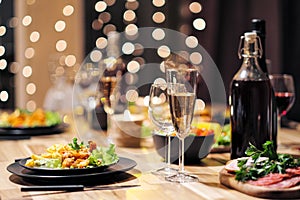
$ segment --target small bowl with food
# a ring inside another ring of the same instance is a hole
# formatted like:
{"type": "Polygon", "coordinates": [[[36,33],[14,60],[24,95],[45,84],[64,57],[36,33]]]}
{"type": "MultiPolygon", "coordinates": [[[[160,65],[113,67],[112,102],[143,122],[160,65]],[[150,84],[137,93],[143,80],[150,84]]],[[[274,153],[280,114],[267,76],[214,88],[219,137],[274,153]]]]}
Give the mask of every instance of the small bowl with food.
{"type": "MultiPolygon", "coordinates": [[[[185,138],[184,143],[185,150],[184,159],[185,164],[193,164],[198,163],[209,154],[215,141],[214,136],[215,138],[215,132],[217,131],[215,123],[206,123],[202,125],[196,125],[198,126],[193,125],[190,131],[190,134],[185,138]]],[[[153,131],[153,139],[155,148],[158,154],[165,159],[167,150],[167,137],[164,133],[157,131],[153,131]]],[[[171,138],[171,142],[170,161],[173,163],[177,162],[179,157],[179,140],[176,136],[176,133],[174,133],[170,136],[171,138]]],[[[218,127],[222,128],[219,125],[218,127]]]]}

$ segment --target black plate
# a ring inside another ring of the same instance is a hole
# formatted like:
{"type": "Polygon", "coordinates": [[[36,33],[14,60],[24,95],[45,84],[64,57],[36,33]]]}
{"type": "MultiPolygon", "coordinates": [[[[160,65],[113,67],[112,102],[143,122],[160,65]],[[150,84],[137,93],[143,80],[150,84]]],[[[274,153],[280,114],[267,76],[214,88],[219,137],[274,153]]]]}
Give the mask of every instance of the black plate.
{"type": "Polygon", "coordinates": [[[18,163],[23,167],[29,170],[39,172],[37,173],[44,174],[80,174],[84,174],[93,172],[97,171],[98,172],[103,170],[111,166],[116,164],[118,161],[109,165],[97,167],[89,168],[82,168],[64,169],[59,169],[45,168],[33,167],[29,167],[25,165],[27,160],[31,158],[23,158],[25,159],[21,159],[18,163]]]}
{"type": "Polygon", "coordinates": [[[40,172],[29,170],[23,167],[17,162],[10,164],[7,168],[8,171],[18,176],[27,180],[33,181],[48,182],[63,181],[61,182],[76,181],[82,182],[86,180],[95,178],[99,179],[101,175],[102,176],[111,175],[113,174],[127,171],[135,167],[137,164],[135,161],[128,158],[120,157],[118,163],[107,168],[103,170],[97,171],[98,170],[90,172],[92,173],[76,174],[65,174],[67,173],[61,174],[51,174],[49,173],[45,174],[41,174],[40,172]]]}
{"type": "Polygon", "coordinates": [[[64,123],[59,124],[54,126],[42,127],[36,127],[20,128],[4,127],[0,128],[0,136],[14,136],[12,135],[19,136],[29,136],[44,135],[55,134],[63,132],[68,126],[68,124],[64,123]]]}

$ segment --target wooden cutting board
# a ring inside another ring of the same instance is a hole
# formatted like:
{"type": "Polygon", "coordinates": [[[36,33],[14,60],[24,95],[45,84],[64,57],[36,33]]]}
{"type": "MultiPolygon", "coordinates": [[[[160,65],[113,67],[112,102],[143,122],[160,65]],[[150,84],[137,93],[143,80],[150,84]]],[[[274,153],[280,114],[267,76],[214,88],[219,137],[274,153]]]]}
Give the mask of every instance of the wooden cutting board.
{"type": "Polygon", "coordinates": [[[256,186],[245,183],[239,182],[236,180],[234,175],[227,172],[227,170],[223,168],[219,173],[219,177],[221,184],[234,189],[243,193],[253,196],[263,198],[270,198],[283,199],[300,198],[300,185],[291,188],[285,189],[276,189],[260,186],[256,186]]]}

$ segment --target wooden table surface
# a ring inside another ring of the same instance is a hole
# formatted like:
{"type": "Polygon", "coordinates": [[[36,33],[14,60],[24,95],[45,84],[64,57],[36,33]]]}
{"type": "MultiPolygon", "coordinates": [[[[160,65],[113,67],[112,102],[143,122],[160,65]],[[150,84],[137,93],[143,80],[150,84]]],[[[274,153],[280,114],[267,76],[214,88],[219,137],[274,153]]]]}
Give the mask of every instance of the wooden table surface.
{"type": "MultiPolygon", "coordinates": [[[[224,167],[224,163],[229,160],[229,153],[212,153],[196,165],[190,166],[186,166],[186,170],[195,174],[199,177],[199,182],[181,184],[168,182],[161,178],[152,174],[151,171],[160,167],[164,164],[151,144],[151,137],[149,140],[148,146],[139,148],[126,148],[118,147],[117,151],[120,156],[132,159],[137,162],[137,166],[128,172],[127,177],[120,181],[111,184],[112,180],[103,180],[103,182],[107,181],[111,185],[126,185],[137,184],[141,186],[136,187],[117,189],[94,190],[75,192],[20,192],[21,185],[11,181],[13,175],[6,170],[9,164],[13,163],[16,158],[22,158],[30,156],[33,153],[41,153],[48,147],[55,143],[60,143],[65,144],[71,141],[73,137],[78,137],[75,130],[68,129],[64,133],[51,135],[37,136],[22,140],[0,140],[0,199],[73,199],[91,199],[110,200],[119,199],[134,200],[141,199],[145,200],[150,199],[189,199],[187,200],[196,199],[258,199],[244,194],[221,185],[219,181],[219,171],[224,167]]],[[[300,155],[300,130],[282,129],[278,137],[279,141],[279,152],[290,153],[300,155]]],[[[100,134],[98,131],[85,133],[91,137],[97,138],[100,134]]]]}

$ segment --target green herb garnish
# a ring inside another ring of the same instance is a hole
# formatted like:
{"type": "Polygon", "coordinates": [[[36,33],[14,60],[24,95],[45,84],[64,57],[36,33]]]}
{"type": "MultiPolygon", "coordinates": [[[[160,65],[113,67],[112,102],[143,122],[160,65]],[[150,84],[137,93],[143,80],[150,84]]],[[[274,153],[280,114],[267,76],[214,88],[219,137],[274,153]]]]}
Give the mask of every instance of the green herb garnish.
{"type": "Polygon", "coordinates": [[[250,180],[256,180],[259,178],[271,173],[285,173],[286,168],[294,168],[300,166],[300,159],[293,158],[291,155],[285,154],[277,154],[274,148],[273,141],[268,141],[263,144],[263,150],[257,149],[254,145],[250,144],[245,153],[250,158],[242,158],[238,160],[238,167],[240,168],[236,173],[236,180],[244,182],[250,180]],[[252,159],[253,161],[251,165],[246,165],[248,159],[252,159]]]}
{"type": "Polygon", "coordinates": [[[93,153],[89,156],[88,160],[89,158],[90,165],[97,166],[104,166],[116,163],[119,159],[119,158],[115,152],[115,145],[111,143],[109,147],[98,147],[91,152],[93,153]]]}
{"type": "Polygon", "coordinates": [[[68,144],[72,149],[77,150],[81,149],[82,146],[84,146],[84,144],[82,141],[79,145],[78,142],[77,138],[73,138],[73,143],[70,143],[68,144]]]}

